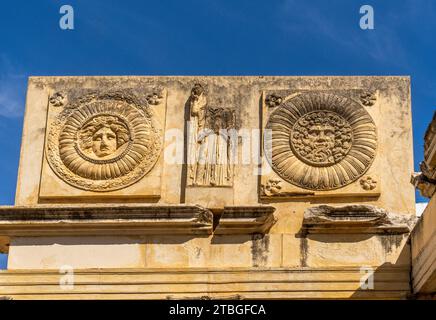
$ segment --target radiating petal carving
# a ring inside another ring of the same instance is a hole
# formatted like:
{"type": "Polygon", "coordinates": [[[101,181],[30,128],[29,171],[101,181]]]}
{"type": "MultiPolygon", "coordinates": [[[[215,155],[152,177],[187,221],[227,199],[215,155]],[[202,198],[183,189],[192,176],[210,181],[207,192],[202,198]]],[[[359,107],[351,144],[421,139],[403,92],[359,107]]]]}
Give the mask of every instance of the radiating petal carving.
{"type": "Polygon", "coordinates": [[[153,117],[146,103],[142,106],[135,97],[130,97],[128,93],[118,93],[93,94],[88,97],[83,97],[65,107],[51,127],[49,133],[46,153],[49,164],[56,174],[66,182],[80,189],[95,191],[110,191],[123,188],[136,182],[149,172],[157,161],[162,147],[161,134],[158,122],[153,117]]]}

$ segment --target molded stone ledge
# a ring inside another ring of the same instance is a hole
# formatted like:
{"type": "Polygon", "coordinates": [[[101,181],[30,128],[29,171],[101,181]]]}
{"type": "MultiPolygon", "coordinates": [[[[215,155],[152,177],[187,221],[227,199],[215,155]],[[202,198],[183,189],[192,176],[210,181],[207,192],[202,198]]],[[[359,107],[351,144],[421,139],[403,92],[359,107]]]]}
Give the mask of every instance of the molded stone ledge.
{"type": "Polygon", "coordinates": [[[210,210],[197,206],[182,205],[160,206],[128,205],[130,206],[94,206],[78,207],[70,206],[58,207],[54,206],[20,207],[0,207],[0,236],[40,236],[63,235],[131,235],[154,234],[212,234],[213,215],[210,210]]]}
{"type": "Polygon", "coordinates": [[[412,268],[412,284],[414,292],[420,295],[427,294],[436,293],[436,211],[436,197],[434,196],[430,201],[411,233],[410,240],[411,238],[412,268]]]}
{"type": "Polygon", "coordinates": [[[345,234],[401,234],[410,232],[412,226],[415,221],[415,216],[411,217],[404,215],[390,213],[380,208],[370,205],[350,205],[339,207],[334,207],[325,205],[321,205],[305,209],[302,230],[302,234],[324,233],[345,234]]]}
{"type": "Polygon", "coordinates": [[[271,206],[226,206],[223,211],[218,224],[213,234],[246,234],[267,233],[272,226],[276,221],[274,214],[275,208],[271,206]]]}
{"type": "Polygon", "coordinates": [[[9,245],[10,241],[9,237],[6,237],[0,236],[0,253],[8,253],[9,249],[9,245]]]}
{"type": "Polygon", "coordinates": [[[429,179],[425,174],[421,173],[413,173],[411,177],[411,182],[414,186],[417,190],[418,189],[423,197],[431,198],[436,191],[436,182],[434,181],[429,180],[429,179]]]}

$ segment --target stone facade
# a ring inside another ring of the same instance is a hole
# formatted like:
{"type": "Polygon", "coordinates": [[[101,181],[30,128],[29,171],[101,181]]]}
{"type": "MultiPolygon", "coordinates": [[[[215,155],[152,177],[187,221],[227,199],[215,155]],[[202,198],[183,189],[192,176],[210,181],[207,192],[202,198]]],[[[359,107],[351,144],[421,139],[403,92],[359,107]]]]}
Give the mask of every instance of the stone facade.
{"type": "Polygon", "coordinates": [[[9,253],[8,270],[0,273],[0,294],[14,298],[162,298],[175,299],[207,297],[217,298],[407,298],[410,294],[410,246],[407,240],[415,220],[414,188],[409,182],[413,169],[410,97],[410,78],[404,77],[136,77],[31,77],[29,83],[15,206],[0,208],[0,243],[9,253]],[[74,288],[63,290],[58,284],[64,267],[73,268],[75,276],[74,288]]]}

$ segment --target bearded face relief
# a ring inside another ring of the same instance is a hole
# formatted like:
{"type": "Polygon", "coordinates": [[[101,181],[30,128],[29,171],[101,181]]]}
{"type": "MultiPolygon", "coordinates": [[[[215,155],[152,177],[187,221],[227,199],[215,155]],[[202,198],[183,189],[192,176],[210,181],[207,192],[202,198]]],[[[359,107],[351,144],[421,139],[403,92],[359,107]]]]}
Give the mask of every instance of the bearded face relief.
{"type": "Polygon", "coordinates": [[[352,131],[350,125],[339,115],[329,111],[311,112],[299,119],[294,126],[290,141],[292,147],[298,157],[303,161],[315,166],[331,165],[338,162],[343,159],[350,149],[352,144],[352,131]]]}

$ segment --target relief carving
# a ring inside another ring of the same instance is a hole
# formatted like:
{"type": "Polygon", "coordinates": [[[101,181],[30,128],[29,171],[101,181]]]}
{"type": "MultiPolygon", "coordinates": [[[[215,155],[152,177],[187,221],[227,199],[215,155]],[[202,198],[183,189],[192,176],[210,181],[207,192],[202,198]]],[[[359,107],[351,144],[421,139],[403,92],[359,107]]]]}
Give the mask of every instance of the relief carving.
{"type": "Polygon", "coordinates": [[[95,93],[83,96],[67,105],[50,128],[46,153],[48,162],[56,174],[66,182],[73,186],[84,190],[99,191],[110,191],[123,188],[137,181],[150,171],[158,159],[162,145],[160,129],[147,104],[139,102],[132,94],[126,93],[114,92],[112,93],[95,93]]]}
{"type": "Polygon", "coordinates": [[[56,107],[60,107],[64,105],[66,101],[66,98],[64,93],[60,92],[57,92],[50,96],[49,101],[52,105],[56,107]]]}
{"type": "Polygon", "coordinates": [[[282,97],[272,94],[266,97],[265,101],[268,107],[275,107],[279,106],[282,102],[283,101],[282,97]]]}
{"type": "Polygon", "coordinates": [[[215,107],[208,104],[206,93],[204,89],[200,84],[196,84],[192,90],[190,98],[188,102],[189,111],[188,134],[188,186],[232,186],[233,182],[233,168],[234,164],[233,157],[236,144],[235,137],[237,137],[235,129],[235,114],[234,110],[219,107],[215,107]]]}
{"type": "Polygon", "coordinates": [[[357,180],[368,170],[374,159],[377,145],[376,128],[372,119],[364,108],[352,100],[335,94],[319,92],[315,93],[311,92],[298,95],[286,101],[270,114],[266,128],[271,130],[270,143],[265,143],[265,154],[273,169],[281,178],[290,183],[303,188],[313,190],[331,190],[343,187],[357,180]]]}
{"type": "Polygon", "coordinates": [[[370,92],[363,92],[360,96],[360,100],[362,104],[362,105],[367,106],[372,106],[374,105],[376,101],[376,97],[374,93],[370,92]]]}

